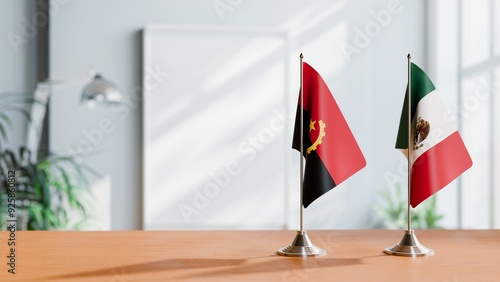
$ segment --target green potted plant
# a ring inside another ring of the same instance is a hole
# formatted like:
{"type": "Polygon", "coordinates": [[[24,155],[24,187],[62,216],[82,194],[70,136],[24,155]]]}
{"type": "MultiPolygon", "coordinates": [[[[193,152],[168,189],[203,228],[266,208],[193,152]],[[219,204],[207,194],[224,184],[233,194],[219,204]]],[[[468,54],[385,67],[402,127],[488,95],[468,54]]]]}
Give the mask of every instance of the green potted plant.
{"type": "MultiPolygon", "coordinates": [[[[14,196],[8,192],[12,192],[8,184],[9,175],[13,175],[15,192],[15,214],[18,219],[18,228],[30,230],[73,229],[78,229],[87,218],[87,205],[85,200],[90,194],[86,173],[94,171],[79,162],[72,156],[66,156],[54,154],[46,154],[36,161],[32,161],[31,152],[23,146],[19,146],[18,153],[8,149],[4,145],[8,137],[7,130],[13,125],[7,111],[18,112],[30,121],[30,112],[26,109],[36,101],[31,98],[22,95],[4,94],[0,97],[0,199],[2,203],[7,203],[8,198],[14,196]]],[[[8,217],[7,209],[3,208],[0,212],[0,226],[4,226],[8,217]]]]}
{"type": "MultiPolygon", "coordinates": [[[[375,205],[375,213],[377,217],[374,226],[376,228],[399,229],[407,229],[407,195],[403,193],[402,184],[398,181],[391,189],[387,189],[382,190],[381,195],[382,203],[375,205]]],[[[411,218],[412,228],[419,229],[441,229],[440,221],[443,219],[443,215],[440,215],[437,211],[437,204],[435,194],[417,207],[411,210],[411,218]]]]}

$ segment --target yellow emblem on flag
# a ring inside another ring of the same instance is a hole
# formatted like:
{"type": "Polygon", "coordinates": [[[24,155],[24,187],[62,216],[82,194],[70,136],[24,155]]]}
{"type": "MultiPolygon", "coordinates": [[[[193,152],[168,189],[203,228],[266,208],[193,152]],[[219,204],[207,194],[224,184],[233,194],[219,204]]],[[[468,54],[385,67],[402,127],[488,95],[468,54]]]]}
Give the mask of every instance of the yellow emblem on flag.
{"type": "MultiPolygon", "coordinates": [[[[322,121],[324,120],[320,120],[318,121],[319,127],[319,132],[318,136],[311,146],[307,148],[306,152],[309,154],[313,151],[316,150],[319,145],[322,144],[324,136],[326,135],[326,131],[325,133],[326,124],[322,121]]],[[[311,120],[310,123],[310,132],[317,129],[315,127],[316,121],[311,120]]]]}

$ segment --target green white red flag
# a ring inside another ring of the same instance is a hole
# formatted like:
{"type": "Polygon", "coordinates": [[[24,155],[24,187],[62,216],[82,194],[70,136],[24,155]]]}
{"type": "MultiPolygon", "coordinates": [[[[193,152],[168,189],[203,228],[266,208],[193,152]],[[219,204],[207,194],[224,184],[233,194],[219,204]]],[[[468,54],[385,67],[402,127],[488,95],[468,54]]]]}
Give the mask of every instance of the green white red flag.
{"type": "MultiPolygon", "coordinates": [[[[412,207],[416,207],[423,201],[443,188],[472,166],[472,160],[458,131],[455,123],[446,118],[446,108],[435,87],[427,75],[416,65],[411,63],[410,69],[411,79],[411,141],[410,150],[405,150],[411,168],[410,181],[411,185],[410,194],[410,203],[412,207]]],[[[408,149],[408,92],[406,92],[396,143],[396,149],[408,149]]]]}

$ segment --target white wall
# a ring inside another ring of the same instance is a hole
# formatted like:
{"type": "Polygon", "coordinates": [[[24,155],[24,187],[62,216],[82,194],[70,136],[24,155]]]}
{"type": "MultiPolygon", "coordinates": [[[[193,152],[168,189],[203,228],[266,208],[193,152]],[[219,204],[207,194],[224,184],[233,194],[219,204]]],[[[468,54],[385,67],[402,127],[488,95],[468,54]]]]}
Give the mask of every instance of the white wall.
{"type": "MultiPolygon", "coordinates": [[[[32,29],[28,28],[30,22],[35,11],[35,1],[2,0],[0,3],[0,92],[32,93],[35,88],[37,63],[36,60],[36,46],[37,42],[36,33],[32,29]]],[[[17,114],[10,115],[14,122],[12,129],[8,131],[9,136],[8,147],[17,151],[18,146],[24,143],[24,139],[26,131],[26,120],[21,116],[17,114]]]]}
{"type": "MultiPolygon", "coordinates": [[[[425,43],[424,1],[390,1],[386,0],[368,1],[272,1],[256,0],[248,1],[202,0],[192,1],[156,0],[134,1],[112,0],[101,1],[95,0],[53,0],[52,4],[66,3],[53,15],[50,27],[50,70],[53,77],[65,77],[80,73],[91,65],[119,85],[129,103],[124,111],[116,112],[103,108],[89,110],[78,105],[79,87],[55,92],[51,99],[51,113],[50,136],[52,149],[65,149],[69,146],[84,153],[84,161],[103,175],[95,181],[97,198],[101,205],[95,214],[103,219],[97,225],[104,229],[137,229],[141,227],[141,122],[140,99],[136,99],[141,80],[141,30],[149,23],[243,26],[282,28],[290,32],[292,63],[302,51],[308,62],[316,68],[327,82],[351,127],[368,162],[367,167],[331,192],[317,200],[305,213],[306,228],[352,229],[369,227],[377,191],[389,185],[386,179],[388,175],[398,175],[398,168],[402,160],[400,153],[393,149],[406,81],[406,53],[411,52],[415,62],[425,68],[425,43]],[[114,125],[111,133],[99,132],[99,122],[108,118],[114,125]],[[393,11],[382,13],[386,16],[379,25],[375,20],[380,10],[393,11]],[[217,12],[214,4],[226,3],[227,10],[217,12]],[[350,44],[351,55],[345,56],[341,47],[350,44]],[[366,28],[372,36],[359,35],[366,28]]],[[[291,98],[297,96],[298,74],[295,70],[290,89],[291,98]]],[[[187,61],[195,68],[197,62],[187,61]]],[[[299,64],[291,64],[292,69],[299,64]]]]}

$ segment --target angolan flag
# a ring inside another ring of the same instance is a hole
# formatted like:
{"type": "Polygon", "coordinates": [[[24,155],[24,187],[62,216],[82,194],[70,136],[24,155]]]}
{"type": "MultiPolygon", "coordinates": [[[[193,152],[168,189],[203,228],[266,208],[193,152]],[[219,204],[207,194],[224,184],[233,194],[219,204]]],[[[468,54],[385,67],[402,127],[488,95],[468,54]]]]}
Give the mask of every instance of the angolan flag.
{"type": "MultiPolygon", "coordinates": [[[[410,203],[412,207],[416,207],[423,201],[447,185],[465,171],[472,166],[472,160],[457,130],[455,123],[446,117],[446,109],[435,87],[427,75],[416,65],[411,63],[410,69],[411,77],[411,116],[412,120],[410,150],[405,152],[409,160],[411,167],[410,184],[410,203]]],[[[406,92],[396,143],[396,148],[403,149],[408,149],[408,92],[406,92]]]]}
{"type": "MultiPolygon", "coordinates": [[[[303,141],[304,145],[303,154],[306,161],[303,188],[303,207],[308,207],[311,203],[322,195],[341,183],[366,165],[365,159],[345,119],[331,93],[323,79],[311,66],[304,62],[303,67],[303,105],[303,141]]],[[[301,108],[300,97],[297,110],[292,148],[300,151],[300,112],[301,108]]]]}

